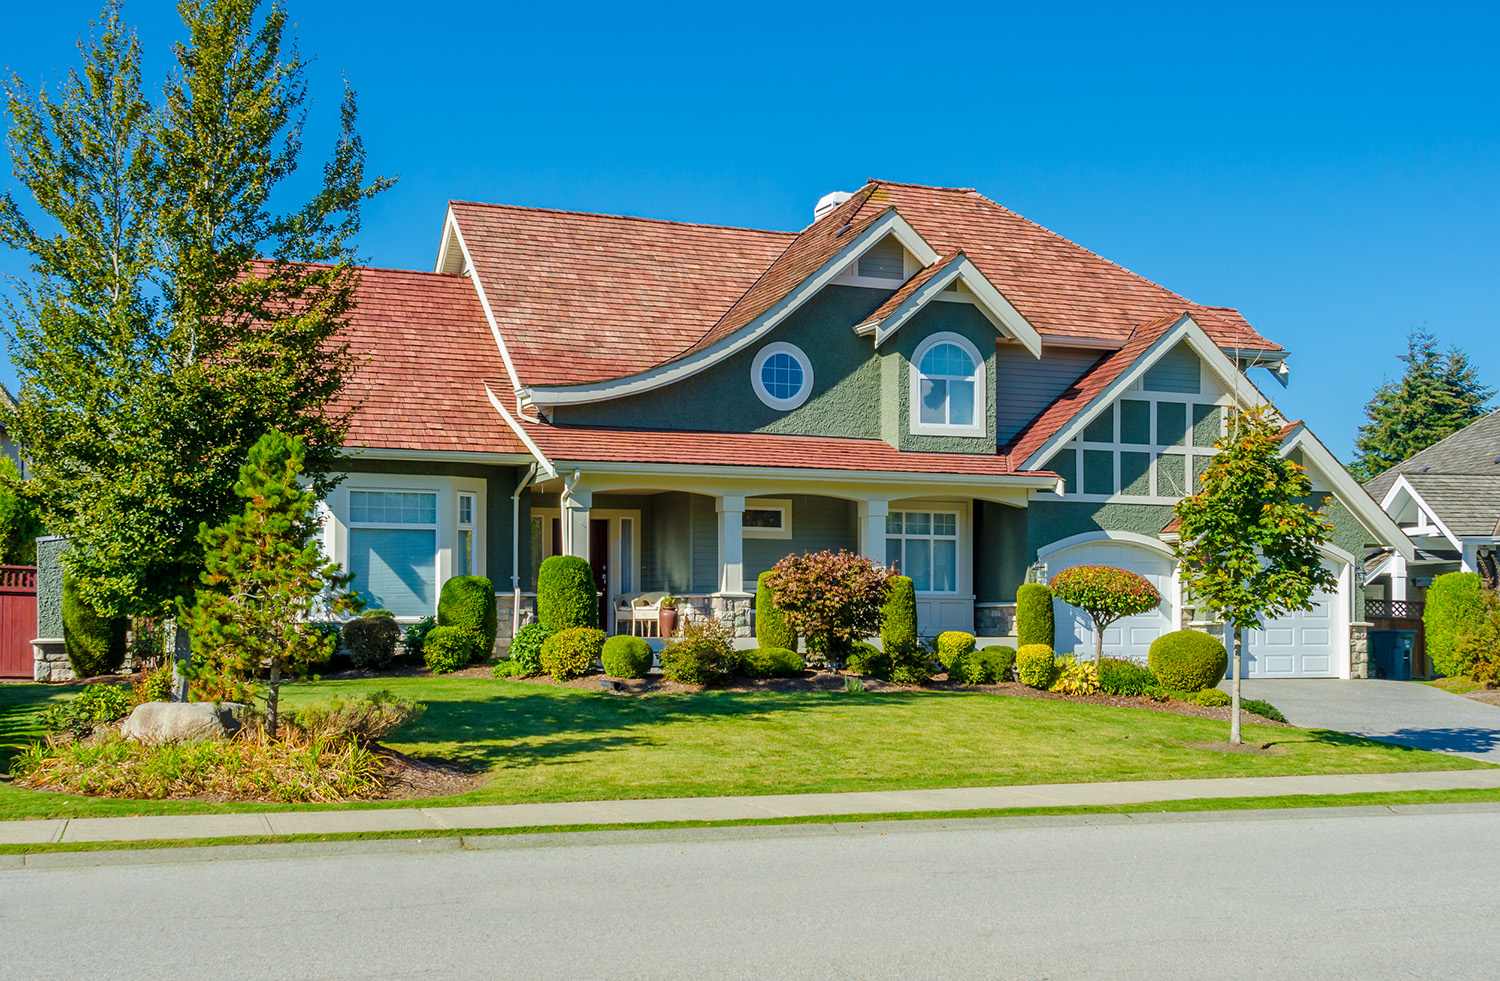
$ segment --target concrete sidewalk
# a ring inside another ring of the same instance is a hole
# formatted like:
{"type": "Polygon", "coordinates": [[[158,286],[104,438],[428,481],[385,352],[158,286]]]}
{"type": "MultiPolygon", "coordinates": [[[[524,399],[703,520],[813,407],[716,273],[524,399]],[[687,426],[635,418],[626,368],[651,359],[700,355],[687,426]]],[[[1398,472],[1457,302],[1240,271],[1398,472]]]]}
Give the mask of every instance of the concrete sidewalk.
{"type": "Polygon", "coordinates": [[[1260,797],[1433,790],[1500,788],[1500,767],[1469,770],[1376,774],[1134,781],[847,793],[630,800],[478,806],[87,818],[0,822],[0,845],[188,839],[437,830],[467,830],[568,825],[608,825],[652,822],[711,821],[961,810],[1133,804],[1204,798],[1260,797]]]}

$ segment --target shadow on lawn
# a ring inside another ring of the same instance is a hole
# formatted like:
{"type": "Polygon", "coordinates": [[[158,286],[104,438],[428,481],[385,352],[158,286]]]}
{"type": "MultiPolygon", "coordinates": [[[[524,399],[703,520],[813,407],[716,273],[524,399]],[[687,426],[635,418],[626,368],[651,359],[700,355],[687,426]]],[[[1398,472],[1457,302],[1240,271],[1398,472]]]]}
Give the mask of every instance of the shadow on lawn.
{"type": "Polygon", "coordinates": [[[696,720],[735,719],[750,721],[815,709],[888,705],[931,697],[932,693],[896,692],[854,697],[825,693],[789,693],[770,696],[762,692],[727,692],[641,697],[597,695],[577,692],[553,693],[544,689],[533,693],[499,695],[478,699],[428,701],[424,715],[400,729],[394,743],[458,743],[441,751],[444,760],[474,770],[566,763],[570,757],[618,748],[649,744],[663,737],[651,732],[655,726],[687,718],[696,720]]]}
{"type": "Polygon", "coordinates": [[[1485,753],[1500,745],[1500,731],[1478,728],[1428,728],[1398,730],[1393,733],[1373,736],[1322,729],[1301,730],[1311,741],[1326,745],[1389,751],[1393,749],[1409,752],[1432,751],[1455,753],[1485,753]]]}

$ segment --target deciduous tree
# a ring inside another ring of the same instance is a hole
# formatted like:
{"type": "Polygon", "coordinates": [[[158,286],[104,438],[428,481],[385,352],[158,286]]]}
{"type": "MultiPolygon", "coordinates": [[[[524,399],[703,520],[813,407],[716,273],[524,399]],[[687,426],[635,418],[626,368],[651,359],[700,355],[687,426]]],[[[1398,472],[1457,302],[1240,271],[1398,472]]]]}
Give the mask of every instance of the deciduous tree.
{"type": "Polygon", "coordinates": [[[1139,573],[1114,567],[1085,565],[1069,568],[1052,577],[1049,585],[1056,597],[1088,614],[1092,621],[1095,640],[1096,665],[1102,664],[1104,631],[1120,619],[1148,612],[1160,605],[1161,597],[1157,589],[1139,573]]]}
{"type": "Polygon", "coordinates": [[[775,565],[767,581],[788,624],[806,640],[809,652],[835,665],[842,664],[854,642],[879,632],[893,571],[862,556],[840,549],[788,555],[775,565]]]}

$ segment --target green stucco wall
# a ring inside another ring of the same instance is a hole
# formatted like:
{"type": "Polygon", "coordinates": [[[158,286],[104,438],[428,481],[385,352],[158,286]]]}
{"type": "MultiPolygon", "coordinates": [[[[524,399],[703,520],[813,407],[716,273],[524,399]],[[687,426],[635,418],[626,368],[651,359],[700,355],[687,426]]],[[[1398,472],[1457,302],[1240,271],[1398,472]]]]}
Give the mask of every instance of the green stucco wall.
{"type": "Polygon", "coordinates": [[[62,555],[69,545],[68,539],[59,537],[44,537],[37,540],[36,578],[37,628],[36,639],[63,639],[63,625],[61,605],[63,570],[62,555]]]}
{"type": "Polygon", "coordinates": [[[974,585],[977,602],[1014,602],[1017,588],[1024,580],[1029,562],[1027,556],[1027,510],[978,500],[974,512],[974,585]]]}
{"type": "Polygon", "coordinates": [[[1172,517],[1172,507],[1165,505],[1052,501],[1032,501],[1027,511],[1027,564],[1035,562],[1038,551],[1044,546],[1075,535],[1104,530],[1133,532],[1155,538],[1172,517]]]}
{"type": "Polygon", "coordinates": [[[930,303],[905,324],[882,348],[882,390],[887,407],[894,405],[894,413],[887,410],[883,417],[885,439],[901,449],[914,451],[994,454],[996,445],[995,424],[996,331],[994,327],[973,304],[935,301],[930,303]],[[916,348],[932,334],[940,331],[956,333],[973,343],[985,361],[986,382],[983,386],[985,435],[972,437],[911,434],[909,422],[912,411],[909,365],[916,348]]]}
{"type": "Polygon", "coordinates": [[[870,338],[855,335],[852,328],[881,304],[890,292],[859,287],[828,286],[762,340],[709,368],[676,384],[634,397],[555,409],[554,420],[560,424],[684,428],[721,431],[878,438],[880,434],[879,401],[880,363],[870,338]],[[791,343],[802,349],[813,366],[814,384],[809,400],[795,410],[774,410],[760,401],[751,385],[751,365],[759,349],[773,340],[791,343]]]}

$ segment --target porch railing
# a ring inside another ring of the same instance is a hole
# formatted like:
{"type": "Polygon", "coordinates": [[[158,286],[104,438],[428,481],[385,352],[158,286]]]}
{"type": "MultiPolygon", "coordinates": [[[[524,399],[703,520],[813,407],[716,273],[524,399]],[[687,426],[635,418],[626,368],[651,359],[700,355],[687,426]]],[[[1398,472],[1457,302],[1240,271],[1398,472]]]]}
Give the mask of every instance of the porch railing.
{"type": "Polygon", "coordinates": [[[1420,620],[1423,615],[1424,603],[1420,601],[1379,599],[1367,599],[1365,603],[1365,615],[1367,620],[1389,619],[1420,620]]]}

